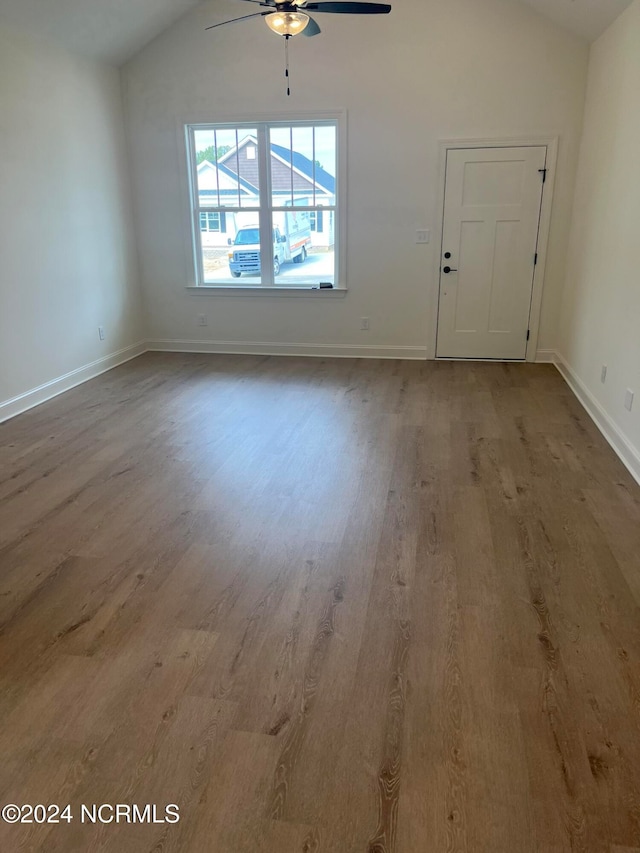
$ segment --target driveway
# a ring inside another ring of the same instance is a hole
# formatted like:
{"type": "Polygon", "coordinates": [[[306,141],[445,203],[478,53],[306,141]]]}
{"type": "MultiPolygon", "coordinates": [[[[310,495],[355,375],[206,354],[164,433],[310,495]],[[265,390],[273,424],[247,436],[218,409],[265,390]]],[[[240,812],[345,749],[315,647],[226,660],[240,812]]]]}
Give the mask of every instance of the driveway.
{"type": "MultiPolygon", "coordinates": [[[[277,286],[311,286],[316,285],[320,282],[334,282],[334,252],[315,252],[311,251],[304,263],[300,264],[288,263],[283,265],[275,281],[277,286]]],[[[206,272],[206,284],[229,284],[237,286],[260,286],[260,276],[243,274],[240,278],[233,278],[230,274],[228,266],[226,262],[214,269],[209,268],[206,272]]]]}

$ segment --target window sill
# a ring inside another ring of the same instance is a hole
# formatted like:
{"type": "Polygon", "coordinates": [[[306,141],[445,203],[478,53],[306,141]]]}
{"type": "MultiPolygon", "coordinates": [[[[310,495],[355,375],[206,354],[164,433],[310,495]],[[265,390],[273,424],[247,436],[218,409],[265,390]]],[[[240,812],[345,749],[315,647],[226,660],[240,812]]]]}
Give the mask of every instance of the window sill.
{"type": "Polygon", "coordinates": [[[347,292],[347,288],[328,288],[324,289],[307,287],[277,287],[255,286],[186,286],[185,291],[202,296],[250,296],[305,297],[334,298],[343,298],[347,292]]]}

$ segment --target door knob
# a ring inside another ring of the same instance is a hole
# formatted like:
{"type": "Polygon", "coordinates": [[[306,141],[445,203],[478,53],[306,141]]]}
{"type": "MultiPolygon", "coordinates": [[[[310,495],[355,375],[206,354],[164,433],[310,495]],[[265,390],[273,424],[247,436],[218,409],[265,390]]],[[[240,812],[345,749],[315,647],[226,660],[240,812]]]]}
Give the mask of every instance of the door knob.
{"type": "Polygon", "coordinates": [[[457,271],[457,269],[454,269],[448,266],[444,266],[442,271],[446,274],[457,271]]]}

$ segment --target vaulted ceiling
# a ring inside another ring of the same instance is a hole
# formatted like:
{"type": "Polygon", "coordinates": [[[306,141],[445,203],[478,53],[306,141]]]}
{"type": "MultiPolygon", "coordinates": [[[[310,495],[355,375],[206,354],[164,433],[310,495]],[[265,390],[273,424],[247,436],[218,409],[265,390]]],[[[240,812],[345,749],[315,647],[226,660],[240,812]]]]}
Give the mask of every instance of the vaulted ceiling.
{"type": "MultiPolygon", "coordinates": [[[[45,37],[54,39],[73,52],[115,64],[123,63],[161,32],[203,0],[47,0],[0,0],[0,19],[45,37]]],[[[511,0],[524,3],[567,29],[588,40],[594,40],[633,0],[511,0]]]]}
{"type": "Polygon", "coordinates": [[[0,21],[4,20],[38,35],[53,39],[74,53],[120,65],[133,56],[140,49],[200,2],[200,0],[43,0],[0,0],[0,21]]]}
{"type": "Polygon", "coordinates": [[[631,4],[632,0],[517,0],[525,3],[558,24],[590,41],[596,38],[631,4]]]}

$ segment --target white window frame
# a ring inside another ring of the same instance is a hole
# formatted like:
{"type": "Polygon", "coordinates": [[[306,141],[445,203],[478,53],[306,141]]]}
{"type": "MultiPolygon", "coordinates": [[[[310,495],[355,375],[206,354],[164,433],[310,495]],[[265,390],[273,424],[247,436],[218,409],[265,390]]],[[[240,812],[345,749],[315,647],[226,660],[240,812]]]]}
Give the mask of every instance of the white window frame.
{"type": "Polygon", "coordinates": [[[189,121],[181,124],[185,142],[190,220],[190,240],[193,259],[193,278],[187,289],[203,293],[250,291],[282,294],[307,293],[327,295],[347,289],[346,282],[346,113],[341,112],[309,113],[291,115],[259,115],[229,117],[222,121],[189,121]],[[329,205],[325,202],[301,209],[315,210],[321,207],[323,214],[334,216],[334,287],[328,290],[304,283],[281,285],[275,283],[270,253],[261,253],[261,283],[248,285],[240,283],[226,282],[219,285],[204,280],[200,222],[200,212],[218,211],[217,206],[201,207],[199,201],[195,144],[195,130],[256,127],[258,131],[259,191],[261,202],[260,207],[242,207],[242,211],[255,212],[260,221],[261,245],[271,245],[273,213],[285,208],[272,204],[271,189],[271,163],[268,130],[274,126],[319,126],[324,124],[334,126],[336,131],[335,205],[329,205]]]}

